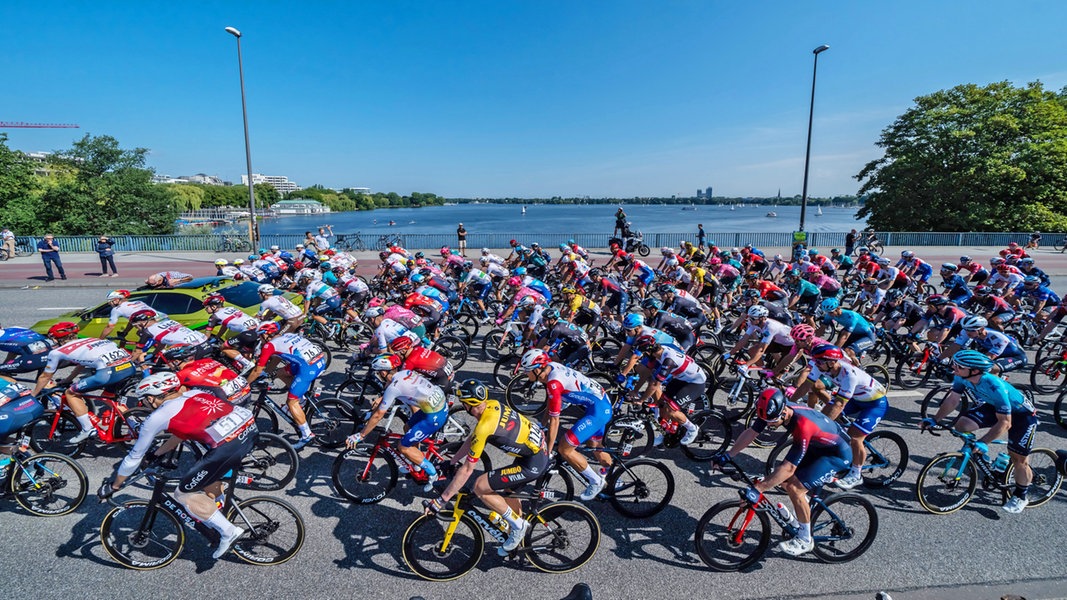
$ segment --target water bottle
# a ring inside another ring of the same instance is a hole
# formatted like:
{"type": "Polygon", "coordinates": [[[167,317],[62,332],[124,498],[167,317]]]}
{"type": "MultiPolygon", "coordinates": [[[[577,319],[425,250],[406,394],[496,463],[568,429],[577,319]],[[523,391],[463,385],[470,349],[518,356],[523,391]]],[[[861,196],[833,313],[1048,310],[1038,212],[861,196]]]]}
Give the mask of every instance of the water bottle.
{"type": "Polygon", "coordinates": [[[508,531],[509,525],[505,519],[501,515],[495,511],[490,511],[489,515],[489,519],[491,523],[497,527],[502,531],[506,532],[508,531]]]}
{"type": "Polygon", "coordinates": [[[787,507],[781,502],[776,503],[776,509],[783,519],[787,521],[792,528],[795,529],[799,527],[799,522],[792,514],[788,507],[787,507]]]}
{"type": "Polygon", "coordinates": [[[994,471],[1000,472],[1004,472],[1008,466],[1009,460],[1009,455],[1005,452],[1001,452],[996,458],[993,462],[992,466],[994,471]]]}

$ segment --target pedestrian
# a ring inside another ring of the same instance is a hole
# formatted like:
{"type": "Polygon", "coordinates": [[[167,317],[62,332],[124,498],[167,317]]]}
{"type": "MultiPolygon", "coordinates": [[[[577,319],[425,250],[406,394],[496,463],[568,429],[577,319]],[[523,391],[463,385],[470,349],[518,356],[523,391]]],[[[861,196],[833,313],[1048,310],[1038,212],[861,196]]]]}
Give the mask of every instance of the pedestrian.
{"type": "Polygon", "coordinates": [[[0,232],[0,243],[3,249],[6,253],[8,259],[14,258],[16,251],[16,242],[15,235],[8,228],[4,227],[0,232]]]}
{"type": "Polygon", "coordinates": [[[706,250],[706,234],[702,224],[698,224],[698,230],[697,234],[698,240],[698,247],[701,251],[706,250]]]}
{"type": "Polygon", "coordinates": [[[99,255],[102,273],[98,277],[108,277],[108,265],[110,265],[111,273],[110,277],[117,277],[117,269],[114,260],[113,240],[106,236],[100,236],[96,248],[99,255]]]}
{"type": "Polygon", "coordinates": [[[37,244],[37,249],[41,254],[46,273],[46,281],[53,281],[54,277],[52,265],[55,264],[62,280],[68,280],[59,255],[59,248],[54,242],[54,234],[46,234],[44,238],[37,244]]]}
{"type": "Polygon", "coordinates": [[[622,206],[618,206],[617,212],[615,214],[615,227],[613,231],[613,236],[621,234],[623,238],[628,236],[625,233],[627,226],[626,221],[627,217],[622,206]]]}
{"type": "Polygon", "coordinates": [[[329,249],[330,245],[328,238],[333,237],[332,225],[328,225],[324,228],[322,227],[318,228],[318,234],[313,238],[316,246],[320,252],[329,249]]]}
{"type": "Polygon", "coordinates": [[[845,241],[845,245],[844,256],[851,256],[852,252],[853,252],[858,234],[857,229],[853,228],[846,236],[845,241]]]}
{"type": "Polygon", "coordinates": [[[464,224],[459,222],[457,232],[458,244],[457,244],[460,254],[465,257],[466,244],[466,240],[467,232],[463,225],[464,224]]]}

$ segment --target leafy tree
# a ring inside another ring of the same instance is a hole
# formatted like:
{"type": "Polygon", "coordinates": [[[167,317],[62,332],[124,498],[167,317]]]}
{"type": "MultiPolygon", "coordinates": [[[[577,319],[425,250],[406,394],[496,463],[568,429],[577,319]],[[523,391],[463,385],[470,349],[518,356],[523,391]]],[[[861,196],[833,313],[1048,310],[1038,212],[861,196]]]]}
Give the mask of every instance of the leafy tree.
{"type": "Polygon", "coordinates": [[[859,215],[868,217],[869,224],[877,229],[915,231],[978,231],[1067,230],[1067,87],[1058,94],[1044,90],[1040,81],[1016,88],[1006,81],[980,87],[970,83],[917,98],[913,106],[883,131],[877,144],[886,155],[867,164],[855,178],[864,183],[858,193],[868,195],[859,215]]]}
{"type": "MultiPolygon", "coordinates": [[[[0,209],[6,210],[10,202],[32,197],[39,192],[37,183],[32,165],[21,152],[13,151],[9,149],[6,143],[8,137],[6,133],[0,133],[0,209]]],[[[2,219],[6,222],[9,216],[2,219]]]]}

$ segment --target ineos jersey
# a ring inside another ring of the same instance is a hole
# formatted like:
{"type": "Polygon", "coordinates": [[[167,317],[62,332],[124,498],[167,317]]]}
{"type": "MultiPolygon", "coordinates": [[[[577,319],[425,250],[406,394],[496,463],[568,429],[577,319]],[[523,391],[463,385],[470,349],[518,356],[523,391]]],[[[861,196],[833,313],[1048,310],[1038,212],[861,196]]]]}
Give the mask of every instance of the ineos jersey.
{"type": "Polygon", "coordinates": [[[169,316],[138,300],[127,300],[112,308],[108,321],[109,325],[115,325],[121,317],[127,319],[135,313],[142,310],[153,310],[159,318],[164,319],[169,316]]]}
{"type": "Polygon", "coordinates": [[[215,326],[221,325],[236,333],[242,333],[246,331],[253,331],[259,326],[260,321],[254,317],[232,306],[223,306],[209,317],[208,331],[212,331],[215,326]]]}

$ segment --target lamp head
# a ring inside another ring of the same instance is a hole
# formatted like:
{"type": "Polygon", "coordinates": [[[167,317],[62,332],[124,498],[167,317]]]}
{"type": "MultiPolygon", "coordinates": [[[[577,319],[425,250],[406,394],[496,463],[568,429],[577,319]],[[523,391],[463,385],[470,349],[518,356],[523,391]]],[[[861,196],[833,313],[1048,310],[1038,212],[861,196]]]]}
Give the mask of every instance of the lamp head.
{"type": "Polygon", "coordinates": [[[239,38],[242,36],[241,32],[237,29],[233,27],[227,27],[226,26],[225,31],[230,34],[237,38],[239,38]]]}
{"type": "Polygon", "coordinates": [[[813,54],[817,55],[829,49],[831,47],[828,45],[821,45],[813,50],[813,54]]]}

